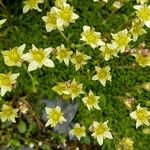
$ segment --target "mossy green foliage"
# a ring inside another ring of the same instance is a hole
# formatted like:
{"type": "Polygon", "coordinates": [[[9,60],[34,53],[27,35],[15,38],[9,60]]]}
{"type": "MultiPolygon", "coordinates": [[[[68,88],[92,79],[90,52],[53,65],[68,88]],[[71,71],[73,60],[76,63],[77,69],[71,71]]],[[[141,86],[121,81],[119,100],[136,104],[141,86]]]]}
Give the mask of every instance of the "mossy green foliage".
{"type": "MultiPolygon", "coordinates": [[[[109,41],[112,39],[110,33],[115,33],[131,26],[131,22],[135,15],[135,11],[133,7],[135,0],[126,2],[122,8],[116,11],[112,7],[113,0],[110,0],[105,6],[103,2],[94,3],[92,0],[67,0],[76,9],[76,13],[80,16],[76,22],[65,29],[64,33],[68,39],[67,42],[57,30],[47,33],[45,29],[45,25],[41,18],[41,17],[46,15],[47,11],[54,5],[54,1],[49,1],[45,0],[45,3],[39,6],[44,10],[40,13],[34,10],[30,11],[26,14],[21,13],[23,5],[21,0],[6,0],[4,2],[5,8],[0,3],[0,17],[9,19],[7,21],[0,30],[0,51],[19,46],[26,43],[26,53],[33,43],[35,46],[44,48],[51,47],[56,47],[62,44],[74,51],[78,50],[83,52],[92,57],[93,58],[87,62],[89,63],[77,72],[75,70],[73,65],[71,63],[68,67],[62,63],[60,64],[53,54],[52,59],[55,64],[55,68],[49,69],[45,67],[36,70],[31,73],[34,79],[35,88],[30,77],[23,67],[21,68],[13,67],[9,67],[4,64],[2,55],[0,55],[0,72],[5,73],[10,72],[14,73],[20,72],[16,88],[12,93],[7,93],[1,102],[1,104],[5,101],[12,101],[10,100],[17,97],[28,96],[27,101],[32,105],[35,112],[39,115],[44,108],[40,104],[43,98],[47,97],[53,100],[58,96],[51,88],[59,82],[64,82],[75,78],[79,83],[83,83],[84,90],[88,93],[90,89],[97,95],[101,95],[100,103],[101,111],[93,110],[89,111],[79,97],[75,100],[80,104],[74,122],[79,122],[87,127],[87,137],[81,140],[81,143],[86,144],[96,144],[96,140],[91,139],[88,129],[93,121],[104,121],[109,120],[108,126],[112,129],[113,140],[105,140],[105,141],[102,147],[103,150],[113,150],[115,147],[123,137],[131,137],[134,141],[134,146],[136,150],[146,150],[150,149],[149,141],[150,142],[149,135],[144,134],[143,131],[144,127],[141,127],[135,130],[135,122],[129,116],[130,112],[124,104],[123,102],[124,98],[133,97],[137,100],[133,108],[139,103],[143,106],[150,107],[150,92],[144,91],[141,87],[143,83],[150,81],[150,71],[149,67],[142,68],[136,64],[134,57],[124,54],[120,54],[119,58],[115,58],[107,62],[103,58],[98,49],[93,50],[90,46],[81,46],[77,47],[75,46],[84,43],[80,41],[82,29],[84,25],[95,27],[96,31],[100,31],[105,38],[109,41]],[[95,66],[99,66],[103,67],[107,65],[111,66],[112,82],[107,82],[106,87],[104,87],[98,82],[90,80],[95,73],[95,66]]],[[[10,135],[6,138],[7,141],[0,142],[0,145],[6,145],[9,143],[14,147],[20,148],[22,142],[27,144],[24,140],[20,139],[20,136],[30,141],[37,141],[51,139],[51,136],[54,136],[54,143],[58,143],[62,142],[63,137],[53,133],[47,128],[45,132],[37,126],[34,119],[27,119],[22,116],[24,120],[22,124],[27,129],[21,129],[20,121],[18,120],[16,125],[9,125],[1,126],[0,134],[5,130],[5,135],[10,135]],[[19,132],[17,129],[17,125],[19,125],[19,132]]],[[[145,42],[147,48],[150,48],[150,44],[149,40],[150,34],[150,30],[147,28],[147,34],[139,37],[139,38],[135,43],[131,45],[131,48],[136,48],[141,42],[145,42]]]]}

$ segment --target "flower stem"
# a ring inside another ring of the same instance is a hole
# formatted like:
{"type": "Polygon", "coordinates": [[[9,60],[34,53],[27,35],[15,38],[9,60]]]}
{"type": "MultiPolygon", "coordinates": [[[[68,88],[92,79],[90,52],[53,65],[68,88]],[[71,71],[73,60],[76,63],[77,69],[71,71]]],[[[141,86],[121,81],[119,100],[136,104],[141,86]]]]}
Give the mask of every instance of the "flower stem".
{"type": "Polygon", "coordinates": [[[68,42],[68,40],[64,33],[62,31],[58,30],[65,40],[68,42]]]}
{"type": "Polygon", "coordinates": [[[28,72],[26,67],[27,66],[23,65],[24,69],[28,74],[31,79],[33,88],[34,93],[36,90],[35,81],[33,77],[30,72],[28,72]]]}

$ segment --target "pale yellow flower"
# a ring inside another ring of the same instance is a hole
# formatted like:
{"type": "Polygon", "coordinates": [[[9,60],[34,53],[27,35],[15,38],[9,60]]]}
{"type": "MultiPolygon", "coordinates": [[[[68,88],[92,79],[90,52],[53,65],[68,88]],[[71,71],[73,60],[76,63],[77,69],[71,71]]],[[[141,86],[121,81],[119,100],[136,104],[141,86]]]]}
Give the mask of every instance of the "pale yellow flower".
{"type": "Polygon", "coordinates": [[[5,104],[4,103],[0,113],[0,117],[2,121],[2,122],[11,121],[14,123],[16,122],[15,118],[18,117],[17,113],[19,110],[20,109],[15,109],[12,107],[5,104]]]}
{"type": "Polygon", "coordinates": [[[126,29],[122,30],[124,31],[120,31],[116,34],[111,34],[113,38],[113,44],[116,45],[117,49],[121,52],[125,52],[125,50],[128,46],[128,45],[131,40],[129,33],[128,35],[128,30],[126,29]]]}
{"type": "Polygon", "coordinates": [[[70,94],[69,89],[68,85],[67,87],[68,84],[66,83],[60,82],[51,89],[56,92],[60,95],[65,94],[70,94]]]}
{"type": "Polygon", "coordinates": [[[135,54],[131,54],[136,58],[136,60],[139,64],[139,65],[143,67],[150,66],[150,53],[146,56],[143,55],[141,51],[137,51],[135,54]]]}
{"type": "Polygon", "coordinates": [[[95,29],[85,25],[84,27],[83,25],[83,32],[81,33],[81,37],[82,36],[80,40],[84,41],[94,49],[97,47],[101,46],[105,44],[101,39],[101,33],[99,32],[95,32],[95,29]]]}
{"type": "Polygon", "coordinates": [[[79,140],[82,138],[80,137],[85,137],[86,136],[85,127],[84,126],[80,126],[80,125],[81,124],[77,123],[73,126],[75,127],[71,130],[70,131],[69,133],[74,136],[79,140]]]}
{"type": "Polygon", "coordinates": [[[60,26],[58,26],[57,21],[58,18],[57,9],[56,7],[52,7],[50,11],[51,12],[47,12],[47,16],[43,16],[42,19],[45,23],[46,29],[47,32],[51,32],[53,30],[57,29],[61,31],[63,31],[63,29],[62,25],[60,26]]]}
{"type": "Polygon", "coordinates": [[[149,118],[150,120],[150,111],[148,111],[146,107],[141,107],[140,104],[138,105],[136,110],[130,113],[130,117],[135,120],[136,120],[136,128],[137,128],[142,125],[144,124],[148,126],[150,125],[149,118]]]}
{"type": "Polygon", "coordinates": [[[7,19],[1,19],[0,22],[0,29],[1,27],[4,23],[5,23],[7,19]]]}
{"type": "Polygon", "coordinates": [[[87,64],[87,60],[91,59],[91,57],[85,54],[78,51],[75,52],[77,53],[73,55],[71,59],[71,61],[75,66],[76,71],[78,71],[83,65],[87,64]]]}
{"type": "Polygon", "coordinates": [[[82,87],[83,89],[82,84],[78,84],[75,80],[75,78],[70,84],[70,81],[63,83],[64,82],[59,82],[57,85],[52,88],[52,89],[60,95],[65,94],[63,95],[67,95],[73,99],[76,97],[80,96],[79,95],[84,93],[82,87]]]}
{"type": "Polygon", "coordinates": [[[84,93],[83,90],[82,84],[78,84],[75,80],[75,78],[71,83],[69,88],[71,97],[73,99],[76,97],[80,96],[79,95],[84,93]]]}
{"type": "Polygon", "coordinates": [[[68,121],[63,117],[64,113],[60,110],[62,109],[58,106],[54,107],[56,108],[50,108],[46,107],[45,110],[46,108],[46,112],[48,115],[48,120],[45,126],[46,126],[46,127],[50,125],[52,127],[56,127],[56,126],[59,122],[61,124],[66,121],[68,121]]]}
{"type": "Polygon", "coordinates": [[[149,92],[150,92],[150,82],[147,82],[142,85],[143,89],[144,89],[149,92]]]}
{"type": "Polygon", "coordinates": [[[134,145],[133,147],[134,143],[134,142],[132,138],[127,137],[123,137],[123,138],[116,147],[116,150],[134,150],[134,145]]]}
{"type": "Polygon", "coordinates": [[[142,27],[144,27],[144,23],[139,20],[140,19],[135,19],[134,21],[133,19],[132,25],[132,29],[131,27],[130,33],[132,34],[133,40],[134,41],[136,41],[137,40],[139,35],[142,35],[147,33],[145,29],[142,27]]]}
{"type": "Polygon", "coordinates": [[[87,96],[83,98],[82,99],[82,100],[87,107],[89,111],[90,110],[94,108],[97,108],[95,109],[100,110],[99,104],[98,106],[99,101],[98,101],[100,97],[99,96],[95,96],[93,92],[92,93],[91,89],[88,95],[89,96],[87,96]]]}
{"type": "Polygon", "coordinates": [[[26,13],[30,10],[34,9],[39,11],[40,13],[42,11],[38,6],[39,3],[44,3],[44,0],[25,0],[24,3],[25,4],[23,8],[23,13],[26,13]]]}
{"type": "Polygon", "coordinates": [[[143,5],[144,4],[148,2],[148,0],[137,0],[137,3],[139,3],[143,5]]]}
{"type": "Polygon", "coordinates": [[[111,44],[105,44],[104,46],[100,47],[100,49],[98,50],[102,51],[102,54],[105,60],[107,61],[113,58],[114,57],[118,57],[117,53],[118,55],[118,51],[115,45],[111,44]]]}
{"type": "Polygon", "coordinates": [[[24,54],[22,57],[22,59],[30,63],[28,67],[28,70],[29,72],[37,69],[37,68],[41,68],[43,65],[47,67],[51,67],[50,68],[54,67],[54,64],[52,60],[50,59],[49,59],[51,51],[52,51],[52,48],[47,48],[43,50],[42,48],[38,48],[40,49],[36,48],[33,44],[32,47],[33,48],[29,50],[29,53],[24,54]]]}
{"type": "Polygon", "coordinates": [[[21,57],[23,54],[23,52],[25,48],[25,44],[24,44],[19,47],[15,47],[9,50],[3,51],[2,52],[2,56],[3,54],[5,64],[9,66],[16,66],[21,67],[22,63],[22,61],[21,57]]]}
{"type": "Polygon", "coordinates": [[[7,73],[9,74],[4,74],[0,73],[0,87],[1,91],[0,89],[0,95],[3,96],[4,96],[7,91],[11,92],[14,84],[16,84],[16,79],[18,78],[19,74],[20,73],[13,74],[7,73]]]}
{"type": "Polygon", "coordinates": [[[88,129],[91,129],[89,130],[93,132],[92,136],[97,139],[97,140],[100,146],[101,145],[103,144],[103,140],[106,138],[111,139],[113,139],[112,135],[110,131],[110,129],[107,125],[108,121],[104,122],[105,123],[100,122],[100,123],[94,121],[92,126],[88,129]]]}
{"type": "Polygon", "coordinates": [[[97,73],[97,74],[92,77],[92,80],[96,80],[100,81],[100,82],[104,87],[106,85],[106,81],[108,80],[111,81],[110,67],[109,66],[102,68],[101,68],[97,66],[96,65],[95,69],[97,73]]]}
{"type": "Polygon", "coordinates": [[[136,13],[139,19],[143,22],[144,22],[145,25],[149,28],[150,28],[150,4],[149,6],[145,5],[136,5],[138,6],[134,6],[134,10],[135,9],[138,11],[136,13]]]}
{"type": "Polygon", "coordinates": [[[56,50],[57,50],[56,53],[56,57],[59,61],[60,63],[64,61],[64,62],[68,67],[69,63],[69,62],[71,55],[74,53],[67,48],[65,48],[65,47],[62,43],[62,45],[57,47],[56,50]]]}
{"type": "Polygon", "coordinates": [[[72,7],[68,4],[64,4],[64,7],[60,9],[58,9],[56,10],[58,14],[57,23],[58,26],[66,26],[67,27],[70,23],[74,23],[77,18],[78,20],[79,16],[78,15],[74,13],[74,8],[72,7]]]}

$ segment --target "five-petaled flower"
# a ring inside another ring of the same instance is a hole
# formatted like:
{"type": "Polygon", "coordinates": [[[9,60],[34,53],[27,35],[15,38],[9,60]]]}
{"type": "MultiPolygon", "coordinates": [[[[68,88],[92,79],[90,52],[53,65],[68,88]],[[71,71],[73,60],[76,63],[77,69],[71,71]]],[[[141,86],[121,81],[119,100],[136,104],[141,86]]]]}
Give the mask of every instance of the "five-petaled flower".
{"type": "Polygon", "coordinates": [[[74,78],[70,85],[69,90],[70,91],[69,94],[70,94],[72,99],[74,99],[74,98],[79,96],[79,95],[84,93],[83,90],[83,86],[82,88],[83,85],[82,84],[78,84],[75,80],[74,78]]]}
{"type": "Polygon", "coordinates": [[[57,18],[57,25],[59,26],[63,26],[67,27],[70,23],[74,23],[77,18],[78,20],[79,16],[75,13],[74,12],[74,8],[69,5],[70,4],[64,3],[64,6],[60,9],[56,8],[55,10],[56,10],[58,15],[57,18]]]}
{"type": "Polygon", "coordinates": [[[150,111],[148,111],[146,107],[141,107],[140,104],[138,105],[136,110],[130,113],[130,117],[135,120],[136,120],[136,128],[137,128],[142,125],[144,124],[148,126],[150,125],[149,118],[150,120],[150,111]]]}
{"type": "Polygon", "coordinates": [[[57,10],[56,7],[52,7],[50,11],[48,13],[47,11],[47,16],[43,16],[42,19],[45,23],[46,29],[47,32],[51,32],[53,30],[57,29],[61,31],[63,31],[63,27],[58,25],[57,22],[58,14],[56,10],[57,10]]]}
{"type": "Polygon", "coordinates": [[[19,110],[20,109],[15,109],[12,107],[5,104],[3,104],[0,114],[0,119],[1,117],[2,122],[11,121],[14,123],[16,122],[15,118],[18,117],[17,114],[17,113],[19,110]]]}
{"type": "Polygon", "coordinates": [[[150,28],[150,4],[148,7],[145,3],[145,5],[138,5],[134,6],[134,10],[135,9],[138,11],[136,12],[139,19],[143,22],[144,22],[145,25],[149,28],[150,28]]]}
{"type": "Polygon", "coordinates": [[[102,53],[103,56],[106,61],[107,61],[113,58],[113,56],[116,57],[118,57],[117,53],[118,55],[118,51],[115,45],[111,44],[106,44],[103,46],[99,48],[101,49],[99,49],[102,53]]]}
{"type": "Polygon", "coordinates": [[[94,49],[97,47],[101,46],[105,44],[102,40],[101,37],[101,33],[99,32],[95,32],[95,29],[90,27],[86,25],[84,26],[83,27],[83,32],[81,33],[81,37],[82,36],[80,40],[84,41],[94,49]]]}
{"type": "Polygon", "coordinates": [[[62,43],[62,45],[57,47],[56,50],[56,57],[59,61],[60,63],[64,61],[64,62],[68,67],[69,63],[70,58],[71,60],[71,55],[74,53],[67,48],[65,48],[65,47],[62,43]]]}
{"type": "Polygon", "coordinates": [[[113,41],[112,42],[117,48],[121,53],[125,52],[125,50],[128,46],[128,45],[131,40],[129,33],[128,35],[128,30],[126,29],[122,30],[124,31],[120,31],[116,34],[111,34],[113,38],[113,41]]]}
{"type": "Polygon", "coordinates": [[[69,90],[68,83],[59,82],[59,83],[52,88],[52,90],[56,92],[60,95],[64,94],[68,94],[66,95],[70,94],[69,90]]]}
{"type": "Polygon", "coordinates": [[[46,127],[50,125],[52,127],[56,127],[56,126],[59,122],[61,124],[67,120],[63,117],[64,113],[62,112],[60,107],[58,106],[54,107],[56,108],[50,108],[46,107],[45,110],[46,108],[46,112],[48,116],[47,115],[48,120],[45,126],[46,126],[46,127]]]}
{"type": "Polygon", "coordinates": [[[110,131],[110,129],[107,125],[108,121],[104,122],[105,123],[100,122],[100,123],[94,121],[93,124],[89,129],[92,133],[93,132],[92,136],[97,139],[98,142],[101,146],[103,144],[103,140],[106,138],[113,139],[112,135],[110,131]]]}
{"type": "Polygon", "coordinates": [[[75,124],[73,129],[71,129],[69,133],[74,136],[79,140],[82,138],[80,137],[85,137],[86,136],[85,127],[84,126],[80,126],[80,125],[81,124],[77,123],[75,124]]]}
{"type": "Polygon", "coordinates": [[[109,66],[102,68],[101,68],[97,66],[96,65],[95,69],[97,73],[97,74],[92,77],[92,80],[96,80],[100,81],[100,82],[104,87],[106,85],[106,81],[108,80],[111,81],[110,67],[109,66]]]}
{"type": "Polygon", "coordinates": [[[44,3],[44,0],[25,0],[24,3],[25,4],[23,8],[23,13],[26,13],[30,10],[35,9],[39,11],[40,13],[42,11],[38,6],[39,3],[44,3]]]}
{"type": "Polygon", "coordinates": [[[139,35],[142,35],[147,33],[145,29],[142,27],[144,27],[144,23],[139,20],[140,19],[136,19],[135,20],[134,19],[132,23],[132,27],[130,31],[130,32],[132,35],[134,43],[136,40],[137,40],[139,35]]]}
{"type": "Polygon", "coordinates": [[[143,67],[150,66],[150,53],[149,51],[147,55],[143,55],[142,50],[137,51],[136,53],[132,54],[135,58],[136,60],[139,64],[139,65],[143,67]]]}
{"type": "Polygon", "coordinates": [[[52,49],[51,47],[49,48],[44,49],[44,50],[41,48],[37,49],[39,48],[37,48],[33,45],[32,44],[32,49],[29,50],[29,53],[24,54],[22,57],[22,59],[30,63],[28,67],[28,70],[29,72],[37,69],[37,68],[41,68],[43,65],[47,67],[51,67],[50,68],[54,67],[54,64],[52,60],[48,58],[50,57],[49,54],[51,53],[52,49]]]}
{"type": "Polygon", "coordinates": [[[16,66],[21,67],[22,63],[22,59],[21,58],[23,54],[23,52],[25,48],[25,44],[24,44],[19,47],[15,47],[9,50],[3,51],[2,52],[2,56],[3,54],[5,64],[9,66],[16,66]]]}
{"type": "Polygon", "coordinates": [[[91,59],[91,57],[87,55],[82,52],[76,51],[76,53],[72,56],[71,61],[75,66],[75,70],[78,71],[83,65],[87,64],[87,60],[91,59]]]}
{"type": "Polygon", "coordinates": [[[87,96],[83,98],[82,99],[82,100],[87,107],[89,111],[90,110],[94,108],[97,108],[95,109],[100,110],[99,104],[98,106],[99,101],[98,101],[100,97],[99,96],[95,96],[93,92],[92,93],[91,89],[88,95],[89,96],[87,96]]]}
{"type": "Polygon", "coordinates": [[[16,84],[16,79],[18,78],[19,74],[20,73],[10,74],[12,73],[4,74],[0,73],[0,87],[1,91],[0,89],[0,95],[3,96],[4,96],[7,91],[11,92],[14,84],[16,84]]]}

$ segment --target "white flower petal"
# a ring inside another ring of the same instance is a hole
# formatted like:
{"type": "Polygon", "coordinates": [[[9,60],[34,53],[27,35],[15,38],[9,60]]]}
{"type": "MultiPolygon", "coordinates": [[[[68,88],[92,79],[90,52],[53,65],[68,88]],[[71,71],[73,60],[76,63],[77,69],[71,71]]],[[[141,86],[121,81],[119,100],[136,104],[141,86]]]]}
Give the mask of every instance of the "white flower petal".
{"type": "Polygon", "coordinates": [[[27,13],[29,11],[30,7],[29,5],[25,5],[23,8],[23,13],[27,13]]]}
{"type": "Polygon", "coordinates": [[[43,50],[43,51],[46,57],[47,56],[52,52],[52,49],[53,51],[52,47],[50,47],[43,50]]]}
{"type": "Polygon", "coordinates": [[[1,92],[0,90],[1,94],[0,95],[3,97],[7,91],[7,88],[1,88],[1,92]]]}
{"type": "Polygon", "coordinates": [[[25,48],[26,44],[24,44],[19,47],[18,48],[19,52],[22,54],[25,48]]]}
{"type": "Polygon", "coordinates": [[[44,22],[47,22],[48,18],[47,16],[43,16],[42,19],[44,22]]]}
{"type": "Polygon", "coordinates": [[[138,120],[136,123],[136,130],[141,124],[142,126],[142,122],[138,120]]]}
{"type": "Polygon", "coordinates": [[[106,131],[104,135],[106,138],[113,139],[112,134],[108,131],[106,131]]]}
{"type": "Polygon", "coordinates": [[[135,111],[130,113],[130,117],[133,119],[137,119],[136,112],[135,111]]]}
{"type": "Polygon", "coordinates": [[[99,137],[97,137],[97,140],[100,146],[101,145],[103,144],[103,137],[101,136],[99,137]]]}
{"type": "Polygon", "coordinates": [[[29,64],[28,68],[28,72],[35,70],[38,68],[38,63],[34,61],[33,61],[29,64]]]}
{"type": "Polygon", "coordinates": [[[48,120],[45,125],[46,128],[48,126],[52,123],[50,122],[52,121],[48,120]]]}
{"type": "Polygon", "coordinates": [[[25,61],[30,61],[32,57],[30,53],[27,53],[21,56],[21,58],[25,61]]]}
{"type": "Polygon", "coordinates": [[[47,58],[45,58],[45,60],[43,62],[44,65],[51,68],[55,66],[54,65],[53,61],[47,58]]]}
{"type": "Polygon", "coordinates": [[[83,31],[85,32],[90,30],[90,27],[86,25],[84,26],[83,27],[83,31]]]}
{"type": "Polygon", "coordinates": [[[96,76],[95,74],[92,78],[92,80],[98,80],[97,74],[96,76]]]}

